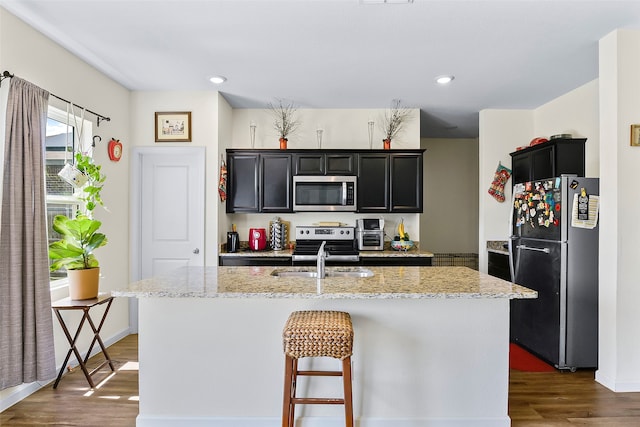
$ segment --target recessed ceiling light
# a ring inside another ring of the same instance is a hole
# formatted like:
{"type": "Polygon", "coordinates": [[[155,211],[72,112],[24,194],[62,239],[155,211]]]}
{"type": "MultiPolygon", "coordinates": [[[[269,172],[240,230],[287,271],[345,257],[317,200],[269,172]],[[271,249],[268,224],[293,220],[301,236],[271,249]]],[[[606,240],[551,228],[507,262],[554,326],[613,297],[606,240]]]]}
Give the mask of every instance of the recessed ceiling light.
{"type": "Polygon", "coordinates": [[[211,82],[215,84],[221,84],[225,82],[227,80],[226,77],[220,76],[212,76],[210,79],[211,82]]]}
{"type": "Polygon", "coordinates": [[[362,4],[410,4],[414,2],[414,0],[360,0],[361,5],[362,4]]]}
{"type": "Polygon", "coordinates": [[[455,77],[452,75],[441,75],[443,76],[439,76],[435,79],[437,83],[441,85],[445,85],[451,82],[455,77]]]}

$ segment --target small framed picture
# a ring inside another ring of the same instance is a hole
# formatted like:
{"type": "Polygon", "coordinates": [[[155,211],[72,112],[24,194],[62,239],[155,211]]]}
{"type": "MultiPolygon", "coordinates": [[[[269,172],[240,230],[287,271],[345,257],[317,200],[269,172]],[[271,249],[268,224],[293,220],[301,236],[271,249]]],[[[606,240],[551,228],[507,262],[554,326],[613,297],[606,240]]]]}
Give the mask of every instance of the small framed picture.
{"type": "Polygon", "coordinates": [[[630,136],[630,145],[633,146],[640,146],[640,124],[633,124],[631,125],[630,136]]]}
{"type": "Polygon", "coordinates": [[[155,142],[191,142],[191,112],[155,112],[155,142]]]}

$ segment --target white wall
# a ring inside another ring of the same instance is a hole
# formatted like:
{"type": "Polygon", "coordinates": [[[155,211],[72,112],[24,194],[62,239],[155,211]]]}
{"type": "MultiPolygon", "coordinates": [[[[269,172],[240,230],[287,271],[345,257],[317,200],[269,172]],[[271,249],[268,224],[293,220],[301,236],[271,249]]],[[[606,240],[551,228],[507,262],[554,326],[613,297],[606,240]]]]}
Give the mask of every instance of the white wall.
{"type": "Polygon", "coordinates": [[[601,198],[600,222],[599,305],[599,367],[596,380],[615,391],[640,391],[640,342],[638,338],[640,287],[638,283],[640,268],[637,258],[640,229],[637,225],[637,213],[640,208],[640,201],[637,196],[637,183],[640,178],[640,148],[630,146],[630,125],[640,123],[640,57],[640,31],[623,30],[610,33],[600,41],[600,174],[601,198]]]}
{"type": "MultiPolygon", "coordinates": [[[[108,178],[102,194],[110,212],[96,209],[95,217],[103,222],[102,230],[107,236],[109,244],[95,252],[101,264],[100,292],[107,292],[128,283],[128,152],[131,142],[129,131],[129,92],[124,88],[91,67],[4,10],[0,7],[0,62],[2,68],[55,94],[111,118],[111,122],[101,122],[100,127],[93,126],[94,134],[101,136],[102,140],[94,150],[94,158],[108,178]],[[107,142],[112,137],[120,139],[124,146],[124,155],[119,163],[108,161],[107,142]]],[[[109,342],[127,334],[129,324],[127,299],[117,298],[102,331],[103,340],[109,342]]],[[[68,348],[68,344],[56,319],[54,319],[54,331],[57,366],[61,365],[68,348]]],[[[29,386],[20,386],[0,392],[0,408],[6,402],[34,388],[29,386]]],[[[52,292],[52,301],[68,296],[68,291],[65,287],[52,292]]],[[[91,339],[88,333],[83,333],[78,348],[86,349],[91,339]]],[[[71,327],[78,318],[77,313],[64,313],[71,327]]],[[[52,103],[65,109],[64,104],[51,99],[52,103]]],[[[87,119],[96,120],[92,115],[86,114],[87,119]]],[[[5,104],[0,114],[5,115],[5,104]]]]}
{"type": "Polygon", "coordinates": [[[132,93],[131,111],[132,121],[135,125],[132,128],[132,140],[134,146],[156,146],[160,147],[175,146],[200,146],[205,147],[206,154],[205,219],[205,265],[217,265],[218,208],[219,206],[217,189],[219,160],[218,155],[218,106],[221,99],[216,91],[164,91],[160,92],[152,91],[138,91],[132,93]],[[192,124],[192,141],[188,143],[155,143],[154,112],[163,111],[190,111],[192,124]]]}
{"type": "Polygon", "coordinates": [[[528,144],[534,136],[533,117],[531,110],[482,110],[480,114],[479,149],[479,238],[478,243],[479,257],[479,271],[487,272],[487,264],[486,241],[491,240],[507,240],[509,235],[509,221],[512,180],[510,179],[505,186],[505,202],[500,203],[487,192],[492,182],[499,162],[505,166],[511,168],[511,158],[509,154],[519,146],[528,144]]]}
{"type": "Polygon", "coordinates": [[[426,150],[424,160],[424,195],[425,201],[424,212],[420,217],[420,238],[421,246],[435,253],[478,253],[478,193],[478,139],[422,139],[420,146],[426,150]]]}
{"type": "Polygon", "coordinates": [[[600,140],[599,128],[600,116],[598,101],[599,97],[599,83],[596,79],[572,91],[541,106],[533,111],[535,136],[550,138],[553,135],[565,133],[571,134],[575,137],[587,137],[585,148],[585,176],[592,177],[598,177],[600,172],[599,162],[600,140]]]}

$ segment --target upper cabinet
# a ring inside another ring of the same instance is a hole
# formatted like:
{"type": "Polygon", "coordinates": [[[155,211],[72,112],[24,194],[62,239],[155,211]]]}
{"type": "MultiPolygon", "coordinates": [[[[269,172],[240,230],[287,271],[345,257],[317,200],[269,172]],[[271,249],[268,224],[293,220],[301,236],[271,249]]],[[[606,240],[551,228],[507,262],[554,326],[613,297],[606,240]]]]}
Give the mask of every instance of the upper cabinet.
{"type": "Polygon", "coordinates": [[[513,184],[559,176],[563,174],[574,174],[578,176],[585,176],[585,146],[586,138],[567,139],[563,138],[557,138],[545,143],[540,144],[517,151],[510,154],[512,158],[512,180],[513,184]]]}
{"type": "Polygon", "coordinates": [[[418,153],[396,154],[390,154],[390,212],[423,212],[423,152],[418,153]]]}
{"type": "Polygon", "coordinates": [[[261,212],[265,213],[292,212],[292,175],[357,175],[357,200],[358,212],[379,213],[419,213],[423,211],[423,150],[370,150],[362,151],[340,150],[262,150],[228,149],[227,154],[228,171],[226,212],[231,213],[261,212]]]}
{"type": "Polygon", "coordinates": [[[390,187],[389,160],[389,155],[384,153],[360,153],[358,156],[358,212],[389,212],[390,208],[389,191],[390,187]]]}
{"type": "Polygon", "coordinates": [[[259,196],[258,189],[259,179],[260,155],[256,152],[247,152],[237,153],[227,151],[227,164],[228,170],[226,212],[230,213],[235,212],[259,212],[259,196]]]}
{"type": "Polygon", "coordinates": [[[291,155],[285,152],[264,152],[241,150],[233,151],[227,149],[227,160],[228,168],[226,213],[285,212],[292,212],[292,197],[291,188],[292,164],[291,155]]]}
{"type": "Polygon", "coordinates": [[[261,154],[260,183],[260,212],[292,212],[291,169],[291,156],[285,153],[276,153],[274,154],[261,154]]]}
{"type": "Polygon", "coordinates": [[[355,156],[353,153],[327,153],[312,152],[308,153],[297,153],[293,155],[295,166],[295,175],[356,175],[355,156]]]}
{"type": "Polygon", "coordinates": [[[358,156],[358,212],[422,213],[423,209],[423,150],[392,150],[388,151],[366,153],[361,151],[358,156]]]}

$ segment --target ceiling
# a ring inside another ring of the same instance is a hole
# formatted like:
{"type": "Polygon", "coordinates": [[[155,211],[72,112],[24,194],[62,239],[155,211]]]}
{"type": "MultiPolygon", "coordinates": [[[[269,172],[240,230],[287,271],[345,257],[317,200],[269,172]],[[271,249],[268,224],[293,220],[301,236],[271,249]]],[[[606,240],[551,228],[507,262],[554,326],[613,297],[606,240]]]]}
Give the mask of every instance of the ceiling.
{"type": "MultiPolygon", "coordinates": [[[[364,4],[362,0],[190,0],[168,1],[142,0],[0,0],[0,5],[130,90],[219,90],[233,108],[263,108],[278,97],[292,101],[300,108],[387,108],[393,99],[400,99],[403,106],[420,109],[422,137],[459,138],[478,137],[478,112],[483,109],[531,109],[539,106],[598,77],[598,40],[615,29],[627,28],[640,29],[640,1],[526,0],[415,0],[410,4],[364,4]],[[435,76],[452,73],[456,78],[448,87],[435,84],[435,76]],[[215,87],[208,79],[214,74],[227,77],[226,83],[215,87]]],[[[19,76],[21,70],[10,70],[19,76]]]]}

